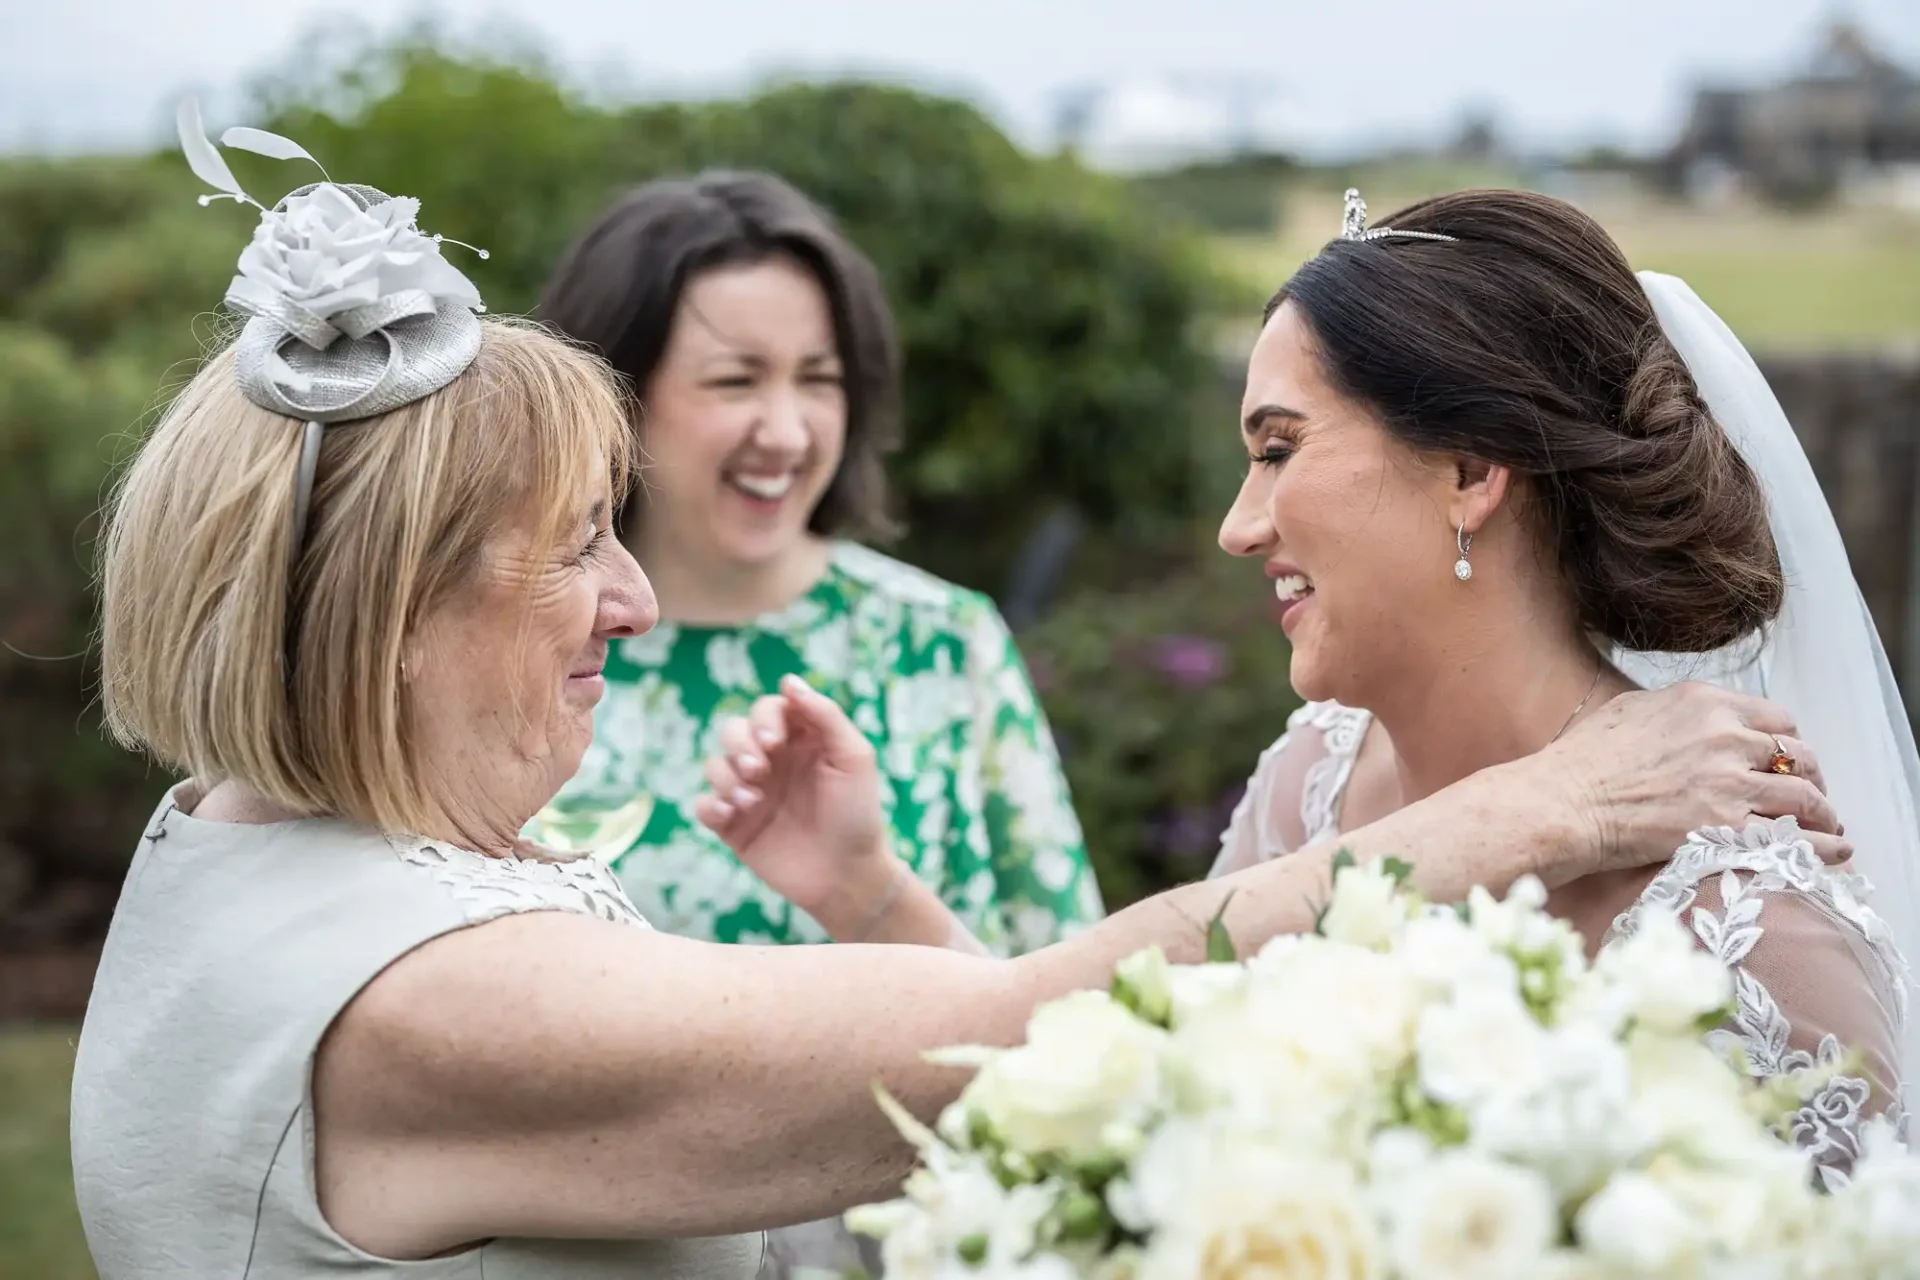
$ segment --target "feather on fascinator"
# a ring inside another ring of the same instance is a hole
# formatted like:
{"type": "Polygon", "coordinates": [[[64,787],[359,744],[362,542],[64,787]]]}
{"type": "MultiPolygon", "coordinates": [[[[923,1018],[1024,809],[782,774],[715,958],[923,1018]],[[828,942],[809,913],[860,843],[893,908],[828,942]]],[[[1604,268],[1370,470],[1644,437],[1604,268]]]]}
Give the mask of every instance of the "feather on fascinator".
{"type": "Polygon", "coordinates": [[[334,183],[310,153],[289,138],[241,126],[221,134],[223,146],[283,160],[304,160],[320,168],[323,181],[298,187],[269,209],[244,192],[217,148],[207,139],[196,99],[186,98],[177,109],[179,139],[191,170],[217,192],[199,197],[202,207],[225,198],[261,209],[261,218],[223,298],[227,309],[249,317],[235,345],[237,385],[250,402],[306,424],[295,492],[294,555],[302,542],[323,426],[382,414],[443,389],[468,367],[480,349],[482,300],[472,283],[440,254],[443,237],[425,235],[415,225],[420,202],[361,185],[334,183]]]}

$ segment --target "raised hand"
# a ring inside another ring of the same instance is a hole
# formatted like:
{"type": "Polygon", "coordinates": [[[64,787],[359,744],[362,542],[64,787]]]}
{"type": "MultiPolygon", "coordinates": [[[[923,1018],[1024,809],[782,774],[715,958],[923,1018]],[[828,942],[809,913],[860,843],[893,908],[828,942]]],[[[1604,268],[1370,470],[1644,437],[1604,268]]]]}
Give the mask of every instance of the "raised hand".
{"type": "Polygon", "coordinates": [[[718,834],[764,882],[837,935],[885,900],[902,868],[887,846],[874,749],[836,704],[791,675],[782,681],[780,694],[759,698],[746,718],[727,721],[720,730],[721,753],[710,758],[705,771],[713,793],[699,797],[693,810],[700,821],[718,834]]]}

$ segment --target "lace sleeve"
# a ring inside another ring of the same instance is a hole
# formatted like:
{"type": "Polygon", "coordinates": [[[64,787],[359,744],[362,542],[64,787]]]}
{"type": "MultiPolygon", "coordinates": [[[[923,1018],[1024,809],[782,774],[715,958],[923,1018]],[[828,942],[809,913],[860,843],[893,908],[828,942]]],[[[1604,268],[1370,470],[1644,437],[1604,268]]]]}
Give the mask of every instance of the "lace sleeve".
{"type": "Polygon", "coordinates": [[[1221,850],[1209,874],[1214,878],[1289,853],[1327,834],[1337,821],[1339,801],[1365,728],[1365,715],[1331,703],[1309,703],[1291,715],[1286,732],[1262,754],[1222,838],[1221,850]]]}
{"type": "Polygon", "coordinates": [[[1628,933],[1651,906],[1676,911],[1701,946],[1728,967],[1734,982],[1734,1015],[1709,1041],[1740,1056],[1755,1079],[1767,1079],[1815,1066],[1835,1069],[1832,1077],[1808,1098],[1791,1122],[1792,1139],[1811,1154],[1825,1186],[1843,1185],[1860,1150],[1861,1125],[1869,1117],[1883,1114],[1904,1124],[1899,1052],[1906,1003],[1907,969],[1879,918],[1862,901],[1867,887],[1861,877],[1820,864],[1790,818],[1755,824],[1742,834],[1723,829],[1697,832],[1614,927],[1628,933]]]}

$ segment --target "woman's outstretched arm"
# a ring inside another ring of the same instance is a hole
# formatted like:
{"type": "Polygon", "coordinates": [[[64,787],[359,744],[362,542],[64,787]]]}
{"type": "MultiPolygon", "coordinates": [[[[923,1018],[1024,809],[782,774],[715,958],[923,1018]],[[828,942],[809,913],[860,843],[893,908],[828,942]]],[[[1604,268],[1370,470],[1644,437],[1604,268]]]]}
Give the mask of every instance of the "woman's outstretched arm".
{"type": "MultiPolygon", "coordinates": [[[[318,1056],[314,1081],[321,1204],[332,1224],[358,1246],[394,1256],[421,1256],[491,1236],[687,1236],[781,1225],[818,1218],[893,1190],[911,1156],[872,1103],[875,1081],[927,1119],[959,1091],[964,1074],[924,1063],[923,1050],[958,1043],[1015,1043],[1036,1004],[1078,988],[1106,985],[1116,961],[1151,944],[1179,963],[1202,959],[1204,925],[1227,901],[1226,926],[1244,950],[1309,926],[1327,891],[1332,848],[1323,846],[1138,903],[1071,939],[1009,962],[927,947],[766,948],[705,944],[559,913],[511,917],[434,940],[389,967],[338,1018],[318,1056]]],[[[1478,883],[1499,890],[1529,872],[1552,882],[1639,862],[1687,822],[1784,804],[1831,829],[1832,816],[1809,783],[1752,772],[1772,751],[1769,705],[1726,695],[1683,695],[1613,711],[1610,730],[1562,740],[1586,745],[1487,770],[1339,840],[1358,858],[1405,856],[1429,896],[1450,901],[1478,883]]],[[[781,842],[880,842],[870,747],[839,715],[802,702],[784,741],[762,742],[767,765],[751,802],[710,813],[727,837],[769,857],[781,842]]],[[[851,894],[821,903],[825,923],[843,906],[856,926],[872,907],[851,894]]]]}
{"type": "MultiPolygon", "coordinates": [[[[1599,870],[1657,864],[1701,824],[1744,826],[1749,816],[1796,816],[1829,862],[1845,855],[1811,749],[1796,743],[1810,781],[1755,770],[1774,750],[1769,734],[1793,735],[1792,718],[1771,703],[1696,683],[1620,697],[1547,750],[1469,780],[1381,822],[1338,838],[1358,855],[1371,846],[1427,867],[1422,875],[1445,881],[1447,866],[1473,868],[1475,841],[1533,860],[1531,870],[1551,885],[1599,870]],[[1591,849],[1563,829],[1589,823],[1591,849]]],[[[956,916],[885,851],[878,838],[878,810],[860,782],[867,749],[833,703],[796,680],[721,730],[722,753],[707,764],[714,794],[700,799],[695,809],[772,888],[807,910],[839,941],[906,943],[983,952],[956,916]],[[794,777],[816,769],[819,795],[793,796],[797,804],[784,811],[794,777]],[[741,807],[714,798],[740,794],[743,787],[753,802],[741,807]]],[[[1453,894],[1440,882],[1422,886],[1436,899],[1463,896],[1471,878],[1453,894]]]]}

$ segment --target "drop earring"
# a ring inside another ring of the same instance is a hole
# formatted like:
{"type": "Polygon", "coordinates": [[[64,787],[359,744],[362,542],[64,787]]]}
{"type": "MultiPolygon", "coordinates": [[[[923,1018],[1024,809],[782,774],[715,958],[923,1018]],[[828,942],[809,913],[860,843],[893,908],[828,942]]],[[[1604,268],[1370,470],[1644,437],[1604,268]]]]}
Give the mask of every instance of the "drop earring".
{"type": "Polygon", "coordinates": [[[1466,532],[1463,524],[1458,528],[1456,540],[1459,556],[1453,568],[1455,577],[1464,583],[1473,577],[1473,569],[1469,557],[1473,535],[1466,532]]]}

